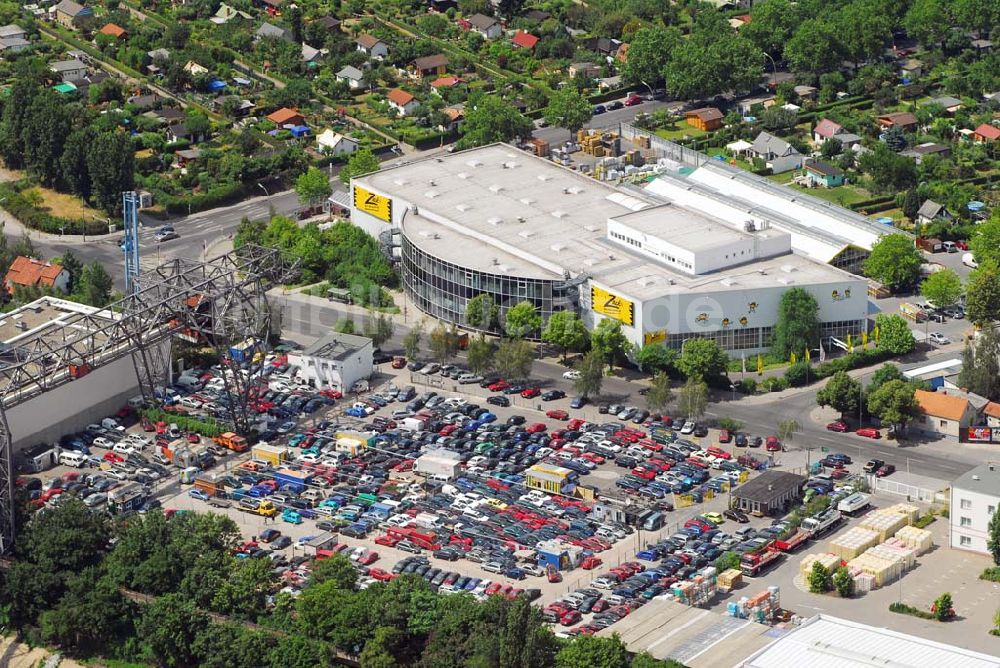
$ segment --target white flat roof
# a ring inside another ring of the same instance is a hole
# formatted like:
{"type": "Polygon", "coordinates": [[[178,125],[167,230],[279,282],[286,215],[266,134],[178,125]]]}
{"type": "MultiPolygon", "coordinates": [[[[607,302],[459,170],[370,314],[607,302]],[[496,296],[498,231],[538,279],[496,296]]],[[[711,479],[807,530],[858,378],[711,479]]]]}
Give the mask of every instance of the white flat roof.
{"type": "MultiPolygon", "coordinates": [[[[637,300],[693,291],[708,292],[730,289],[723,281],[736,280],[739,289],[839,282],[856,278],[842,271],[792,253],[702,276],[688,276],[606,240],[607,219],[628,219],[635,211],[663,203],[639,191],[619,189],[505,144],[496,144],[460,152],[423,159],[356,178],[354,182],[415,206],[402,217],[401,229],[410,242],[430,255],[462,267],[500,275],[551,280],[586,275],[637,300]]],[[[731,233],[732,227],[714,221],[712,214],[674,204],[671,219],[656,232],[670,241],[676,225],[693,244],[698,236],[693,230],[711,225],[711,233],[731,233]]]]}
{"type": "MultiPolygon", "coordinates": [[[[706,214],[681,207],[675,204],[668,203],[617,216],[614,220],[636,231],[660,238],[678,247],[695,252],[721,247],[750,238],[750,234],[726,224],[706,214]]],[[[758,233],[760,237],[765,238],[788,234],[772,229],[758,233]]]]}
{"type": "Polygon", "coordinates": [[[908,378],[915,378],[927,374],[935,373],[941,371],[951,371],[956,369],[960,369],[963,365],[961,359],[954,358],[948,360],[924,366],[913,368],[903,371],[904,376],[908,378]]]}
{"type": "Polygon", "coordinates": [[[737,665],[744,668],[869,668],[876,666],[887,668],[1000,668],[1000,658],[894,631],[820,614],[810,619],[737,665]]]}

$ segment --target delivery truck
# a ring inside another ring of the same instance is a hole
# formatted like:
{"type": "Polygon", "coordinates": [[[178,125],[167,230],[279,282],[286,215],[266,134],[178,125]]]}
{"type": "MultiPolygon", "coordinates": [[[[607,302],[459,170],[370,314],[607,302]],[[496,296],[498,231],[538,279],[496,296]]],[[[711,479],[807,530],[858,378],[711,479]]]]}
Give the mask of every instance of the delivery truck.
{"type": "Polygon", "coordinates": [[[810,534],[802,529],[798,529],[794,534],[785,538],[774,540],[775,547],[782,552],[788,553],[796,550],[800,547],[810,538],[810,534]]]}
{"type": "Polygon", "coordinates": [[[825,534],[837,526],[841,522],[842,518],[840,511],[835,508],[828,508],[816,516],[803,519],[801,523],[801,529],[807,532],[811,538],[815,539],[825,534]]]}
{"type": "Polygon", "coordinates": [[[257,444],[252,449],[252,458],[258,460],[266,462],[270,465],[276,467],[291,459],[291,449],[281,446],[274,446],[266,444],[257,444]]]}
{"type": "Polygon", "coordinates": [[[249,447],[246,439],[233,432],[226,432],[214,438],[214,442],[219,445],[235,452],[243,452],[247,451],[249,447]]]}
{"type": "Polygon", "coordinates": [[[870,504],[870,495],[858,492],[848,496],[840,501],[837,506],[837,510],[841,513],[850,516],[860,512],[867,508],[870,504]]]}
{"type": "Polygon", "coordinates": [[[239,500],[239,510],[253,514],[266,517],[272,517],[277,514],[277,510],[270,500],[250,497],[245,497],[239,500]]]}

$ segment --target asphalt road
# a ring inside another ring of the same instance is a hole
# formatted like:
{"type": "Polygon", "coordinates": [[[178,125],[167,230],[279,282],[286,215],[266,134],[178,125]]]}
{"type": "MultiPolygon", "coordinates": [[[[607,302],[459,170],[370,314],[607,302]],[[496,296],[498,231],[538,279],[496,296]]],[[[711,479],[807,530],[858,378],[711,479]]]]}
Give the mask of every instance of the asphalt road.
{"type": "MultiPolygon", "coordinates": [[[[592,117],[585,127],[597,129],[616,129],[621,122],[631,122],[638,112],[650,113],[662,109],[676,108],[682,106],[683,102],[673,101],[650,101],[634,106],[606,112],[592,117]]],[[[548,141],[552,146],[571,139],[571,133],[563,128],[549,127],[535,129],[533,137],[548,141]]]]}

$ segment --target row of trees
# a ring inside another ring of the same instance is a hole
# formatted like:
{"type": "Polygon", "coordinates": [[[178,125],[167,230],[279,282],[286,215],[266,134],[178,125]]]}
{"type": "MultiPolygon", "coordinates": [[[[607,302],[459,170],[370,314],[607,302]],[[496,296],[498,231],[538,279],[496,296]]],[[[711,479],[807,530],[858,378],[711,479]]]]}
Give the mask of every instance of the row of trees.
{"type": "Polygon", "coordinates": [[[545,668],[677,668],[680,664],[655,660],[645,654],[630,658],[619,638],[581,638],[566,642],[557,640],[528,601],[494,597],[482,604],[467,596],[439,597],[422,578],[407,576],[356,591],[357,570],[341,555],[314,563],[309,583],[296,600],[286,593],[272,594],[278,587],[268,559],[235,559],[233,553],[242,536],[232,519],[214,514],[180,513],[168,518],[157,510],[118,524],[73,499],[68,500],[33,517],[22,516],[14,561],[0,582],[10,625],[73,656],[106,658],[164,666],[219,666],[248,665],[310,668],[335,665],[335,650],[354,654],[365,668],[405,666],[545,668]],[[210,612],[226,615],[226,623],[210,617],[210,612]],[[125,596],[125,589],[148,597],[125,596]]]}
{"type": "Polygon", "coordinates": [[[868,387],[863,387],[860,381],[851,377],[846,371],[840,371],[831,376],[824,387],[818,391],[816,399],[819,406],[831,406],[843,416],[860,416],[864,412],[879,419],[885,424],[895,425],[901,428],[921,414],[915,395],[916,389],[926,389],[926,385],[919,381],[910,381],[895,365],[886,364],[874,373],[868,387]]]}

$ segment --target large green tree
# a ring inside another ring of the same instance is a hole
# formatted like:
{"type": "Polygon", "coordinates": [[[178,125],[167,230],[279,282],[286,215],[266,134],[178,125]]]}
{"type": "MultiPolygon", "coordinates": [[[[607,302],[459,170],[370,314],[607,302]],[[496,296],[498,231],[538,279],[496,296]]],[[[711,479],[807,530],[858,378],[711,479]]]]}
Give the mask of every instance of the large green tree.
{"type": "Polygon", "coordinates": [[[905,148],[905,136],[900,136],[897,132],[887,133],[888,142],[878,142],[872,150],[861,155],[857,162],[858,169],[866,174],[867,179],[866,183],[870,189],[877,193],[887,193],[903,191],[916,186],[918,181],[918,175],[915,163],[911,158],[894,152],[889,143],[894,141],[899,142],[898,149],[905,148]]]}
{"type": "Polygon", "coordinates": [[[1000,566],[1000,510],[995,509],[990,518],[987,531],[987,549],[993,560],[996,565],[1000,566]]]}
{"type": "Polygon", "coordinates": [[[835,71],[843,59],[844,50],[838,36],[836,26],[829,20],[815,18],[803,22],[795,29],[794,33],[784,46],[784,56],[793,72],[817,76],[824,73],[835,71]]]}
{"type": "Polygon", "coordinates": [[[593,111],[591,104],[575,87],[567,86],[552,94],[547,105],[542,112],[546,121],[551,125],[564,128],[575,134],[581,128],[591,119],[593,111]]]}
{"type": "Polygon", "coordinates": [[[550,316],[542,333],[541,338],[545,343],[556,346],[561,350],[564,361],[569,351],[579,351],[585,348],[589,339],[589,334],[583,322],[577,314],[571,311],[556,311],[550,316]]]}
{"type": "Polygon", "coordinates": [[[606,638],[587,635],[580,635],[573,639],[562,647],[555,656],[555,668],[621,668],[628,665],[628,653],[626,647],[617,634],[606,638]]]}
{"type": "Polygon", "coordinates": [[[915,339],[908,323],[901,315],[893,313],[881,313],[876,316],[875,325],[878,331],[877,346],[881,349],[887,350],[895,355],[903,355],[911,352],[915,347],[915,339]]]}
{"type": "Polygon", "coordinates": [[[92,306],[103,307],[111,302],[113,286],[113,280],[99,260],[84,266],[76,293],[83,302],[92,306]]]}
{"type": "Polygon", "coordinates": [[[458,331],[453,328],[449,328],[443,323],[439,323],[429,334],[428,344],[429,350],[434,360],[441,364],[449,362],[457,353],[459,349],[458,331]]]}
{"type": "Polygon", "coordinates": [[[667,348],[662,342],[651,342],[639,347],[634,347],[634,361],[641,371],[648,373],[664,372],[670,370],[676,363],[679,354],[675,349],[667,348]]]}
{"type": "Polygon", "coordinates": [[[941,42],[949,30],[950,22],[946,5],[938,0],[914,0],[907,11],[903,20],[903,26],[909,35],[917,39],[926,46],[932,46],[941,42]]]}
{"type": "Polygon", "coordinates": [[[819,306],[815,298],[805,289],[796,287],[785,291],[779,303],[777,319],[773,329],[772,352],[782,358],[788,358],[793,352],[802,358],[806,349],[810,348],[819,341],[819,306]]]}
{"type": "Polygon", "coordinates": [[[591,350],[577,363],[576,368],[580,375],[574,382],[574,388],[577,393],[585,397],[595,395],[599,393],[603,382],[605,362],[602,354],[596,350],[591,350]]]}
{"type": "Polygon", "coordinates": [[[816,401],[819,406],[830,406],[839,412],[841,416],[848,415],[857,415],[861,397],[861,384],[850,376],[846,371],[839,371],[830,377],[825,386],[817,392],[816,401]]]}
{"type": "Polygon", "coordinates": [[[891,424],[903,427],[909,422],[920,415],[920,408],[915,396],[915,385],[902,380],[891,380],[869,394],[867,398],[867,406],[870,413],[878,418],[885,424],[891,424]]]}
{"type": "Polygon", "coordinates": [[[629,43],[628,57],[623,72],[626,79],[636,85],[656,86],[663,82],[663,73],[675,48],[682,42],[682,35],[676,27],[647,26],[635,33],[629,43]]]}
{"type": "Polygon", "coordinates": [[[995,212],[990,219],[975,227],[969,240],[969,246],[977,263],[982,264],[992,262],[1000,265],[1000,213],[995,212]]]}
{"type": "Polygon", "coordinates": [[[703,416],[707,407],[708,395],[708,388],[705,382],[697,377],[689,377],[684,386],[682,386],[678,392],[676,406],[679,414],[687,418],[697,420],[703,416]]]}
{"type": "Polygon", "coordinates": [[[676,97],[691,99],[702,99],[729,91],[746,91],[758,83],[763,72],[763,54],[753,44],[744,38],[720,35],[715,39],[702,38],[685,40],[673,50],[672,56],[663,73],[668,91],[676,97]]]}
{"type": "Polygon", "coordinates": [[[371,338],[375,348],[379,348],[391,339],[395,330],[395,324],[392,318],[386,314],[372,310],[367,314],[362,331],[364,336],[371,338]]]}
{"type": "Polygon", "coordinates": [[[541,325],[541,318],[534,304],[529,301],[522,301],[507,309],[504,320],[504,327],[508,336],[516,338],[523,338],[536,335],[541,325]]]}
{"type": "Polygon", "coordinates": [[[345,166],[340,169],[339,178],[342,183],[347,184],[350,182],[351,178],[373,172],[378,171],[380,167],[380,163],[378,159],[370,149],[364,148],[360,148],[351,154],[345,166]]]}
{"type": "Polygon", "coordinates": [[[1000,265],[991,261],[980,263],[977,269],[972,271],[966,285],[966,303],[965,308],[967,316],[974,324],[982,326],[997,320],[1000,313],[1000,265]]]}
{"type": "Polygon", "coordinates": [[[921,284],[920,289],[921,295],[931,302],[937,308],[945,308],[956,304],[961,296],[962,290],[961,280],[954,270],[946,268],[929,275],[921,284]]]}
{"type": "Polygon", "coordinates": [[[854,0],[837,13],[835,21],[840,44],[844,46],[844,55],[856,64],[881,55],[892,36],[893,18],[887,11],[886,4],[881,0],[854,0]]]}
{"type": "Polygon", "coordinates": [[[658,372],[653,376],[651,384],[646,395],[646,402],[647,406],[650,411],[663,411],[670,403],[673,397],[669,376],[663,372],[658,372]]]}
{"type": "Polygon", "coordinates": [[[886,234],[873,244],[872,250],[864,265],[865,275],[878,281],[893,291],[915,284],[919,278],[922,258],[911,239],[903,234],[886,234]]]}
{"type": "Polygon", "coordinates": [[[464,122],[461,128],[462,136],[458,143],[459,148],[469,148],[499,142],[509,141],[517,137],[530,137],[533,126],[531,121],[517,110],[508,102],[496,95],[484,95],[471,103],[466,109],[464,122]]]}
{"type": "Polygon", "coordinates": [[[519,338],[509,338],[501,341],[494,355],[493,361],[494,369],[505,378],[512,379],[527,379],[530,375],[535,353],[533,346],[529,343],[519,338]]]}
{"type": "Polygon", "coordinates": [[[1000,400],[1000,333],[995,328],[989,327],[980,332],[974,343],[967,343],[963,351],[962,366],[958,379],[959,386],[994,401],[1000,400]]]}
{"type": "MultiPolygon", "coordinates": [[[[786,44],[795,33],[801,22],[799,4],[784,0],[762,0],[754,3],[752,21],[743,25],[740,29],[740,34],[776,60],[780,59],[786,44]]],[[[628,56],[631,58],[631,48],[628,56]]]]}
{"type": "Polygon", "coordinates": [[[693,338],[685,341],[676,365],[679,371],[689,379],[709,380],[725,374],[728,363],[728,357],[714,340],[702,338],[693,338]]]}
{"type": "Polygon", "coordinates": [[[299,175],[295,182],[295,191],[298,197],[300,204],[312,206],[329,197],[332,193],[332,188],[325,172],[315,167],[309,167],[307,171],[299,175]]]}
{"type": "Polygon", "coordinates": [[[499,312],[499,308],[491,295],[484,293],[474,297],[467,302],[465,313],[466,324],[470,327],[479,330],[492,331],[496,326],[499,312]]]}
{"type": "Polygon", "coordinates": [[[88,150],[87,164],[91,187],[91,195],[96,205],[114,217],[120,216],[122,208],[122,192],[133,190],[134,178],[134,146],[128,134],[122,131],[105,131],[97,134],[92,140],[88,150]]]}
{"type": "Polygon", "coordinates": [[[493,365],[494,347],[491,341],[487,339],[482,335],[471,337],[466,352],[467,360],[470,371],[477,374],[482,374],[489,370],[493,365]]]}
{"type": "Polygon", "coordinates": [[[613,367],[616,361],[622,358],[628,345],[628,341],[623,331],[621,322],[611,318],[603,318],[591,332],[591,349],[599,354],[609,366],[613,367]]]}

